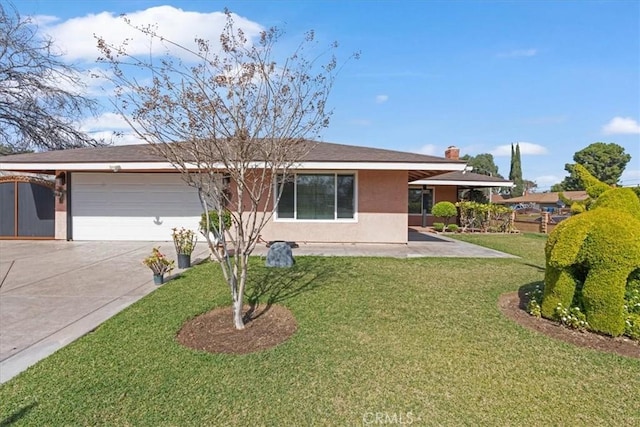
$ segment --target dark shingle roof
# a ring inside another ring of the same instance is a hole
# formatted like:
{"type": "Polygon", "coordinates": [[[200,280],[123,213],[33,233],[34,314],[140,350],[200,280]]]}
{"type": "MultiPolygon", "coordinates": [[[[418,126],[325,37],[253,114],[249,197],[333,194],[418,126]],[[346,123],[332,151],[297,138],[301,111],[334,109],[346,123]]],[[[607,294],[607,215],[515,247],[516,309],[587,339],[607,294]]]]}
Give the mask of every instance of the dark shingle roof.
{"type": "Polygon", "coordinates": [[[97,147],[91,147],[63,150],[21,154],[0,157],[0,163],[91,163],[114,162],[159,162],[166,161],[159,156],[153,153],[148,145],[144,144],[136,145],[109,146],[97,147]]]}
{"type": "Polygon", "coordinates": [[[470,183],[477,182],[488,182],[503,183],[507,183],[512,182],[499,177],[490,176],[471,172],[454,171],[442,174],[436,175],[426,179],[426,180],[439,181],[445,180],[450,181],[466,181],[470,183]]]}
{"type": "MultiPolygon", "coordinates": [[[[0,157],[0,163],[93,163],[116,162],[166,162],[161,156],[154,154],[149,146],[145,144],[138,145],[130,145],[94,147],[35,153],[22,154],[0,157]]],[[[433,156],[375,148],[320,142],[315,145],[303,161],[310,162],[376,162],[387,163],[391,162],[408,163],[457,163],[464,164],[464,161],[454,160],[433,156]]]]}

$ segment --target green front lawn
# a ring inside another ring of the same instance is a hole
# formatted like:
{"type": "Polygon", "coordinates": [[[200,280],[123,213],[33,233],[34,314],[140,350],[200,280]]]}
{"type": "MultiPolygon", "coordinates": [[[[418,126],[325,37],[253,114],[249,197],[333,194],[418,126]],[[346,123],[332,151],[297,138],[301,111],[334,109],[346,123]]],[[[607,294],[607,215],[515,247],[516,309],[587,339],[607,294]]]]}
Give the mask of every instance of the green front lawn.
{"type": "Polygon", "coordinates": [[[0,387],[0,424],[55,425],[371,425],[378,421],[444,425],[637,425],[640,421],[640,360],[578,348],[525,329],[505,318],[495,305],[500,294],[543,279],[543,239],[535,236],[473,236],[474,241],[514,252],[523,259],[408,259],[299,257],[295,268],[288,270],[266,270],[257,258],[251,270],[253,289],[261,289],[262,299],[271,297],[295,313],[299,329],[288,342],[272,350],[245,356],[214,355],[192,351],[177,344],[174,337],[184,321],[217,306],[229,304],[228,292],[215,265],[199,265],[105,323],[93,333],[72,344],[0,387]]]}

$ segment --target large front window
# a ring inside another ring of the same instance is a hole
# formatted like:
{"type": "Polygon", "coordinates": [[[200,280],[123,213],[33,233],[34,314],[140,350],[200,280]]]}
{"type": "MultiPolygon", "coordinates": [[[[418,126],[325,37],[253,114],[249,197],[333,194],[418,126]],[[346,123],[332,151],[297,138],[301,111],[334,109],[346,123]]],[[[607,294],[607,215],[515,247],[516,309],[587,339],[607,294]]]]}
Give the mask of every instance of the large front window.
{"type": "Polygon", "coordinates": [[[297,174],[284,183],[283,191],[277,209],[277,218],[282,219],[319,220],[354,219],[355,211],[355,178],[354,174],[321,173],[323,174],[297,174]]]}

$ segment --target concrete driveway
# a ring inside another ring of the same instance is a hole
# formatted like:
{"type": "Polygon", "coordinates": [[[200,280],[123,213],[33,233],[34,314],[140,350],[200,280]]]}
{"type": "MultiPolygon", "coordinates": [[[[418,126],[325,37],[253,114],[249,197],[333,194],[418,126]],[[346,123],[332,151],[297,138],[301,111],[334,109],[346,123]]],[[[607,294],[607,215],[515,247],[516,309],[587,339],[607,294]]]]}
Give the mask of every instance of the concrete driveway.
{"type": "MultiPolygon", "coordinates": [[[[54,241],[5,241],[0,241],[0,362],[0,383],[6,381],[33,364],[92,330],[104,321],[157,288],[153,283],[151,271],[140,262],[150,253],[152,247],[160,245],[163,252],[176,259],[172,242],[76,242],[54,241]]],[[[203,258],[208,253],[204,245],[198,245],[198,249],[193,255],[193,259],[203,258]]]]}

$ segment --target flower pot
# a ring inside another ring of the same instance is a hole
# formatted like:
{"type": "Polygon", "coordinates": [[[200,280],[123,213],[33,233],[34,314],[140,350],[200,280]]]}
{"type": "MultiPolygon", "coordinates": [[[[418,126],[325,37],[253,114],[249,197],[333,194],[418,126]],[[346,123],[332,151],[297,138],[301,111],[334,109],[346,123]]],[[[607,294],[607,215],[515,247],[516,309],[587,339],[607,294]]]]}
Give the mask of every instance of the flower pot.
{"type": "Polygon", "coordinates": [[[183,268],[181,269],[187,268],[191,266],[191,254],[179,254],[177,255],[178,259],[178,268],[183,268]]]}
{"type": "Polygon", "coordinates": [[[154,274],[153,276],[154,284],[158,285],[162,285],[164,282],[164,278],[163,274],[154,274]]]}

